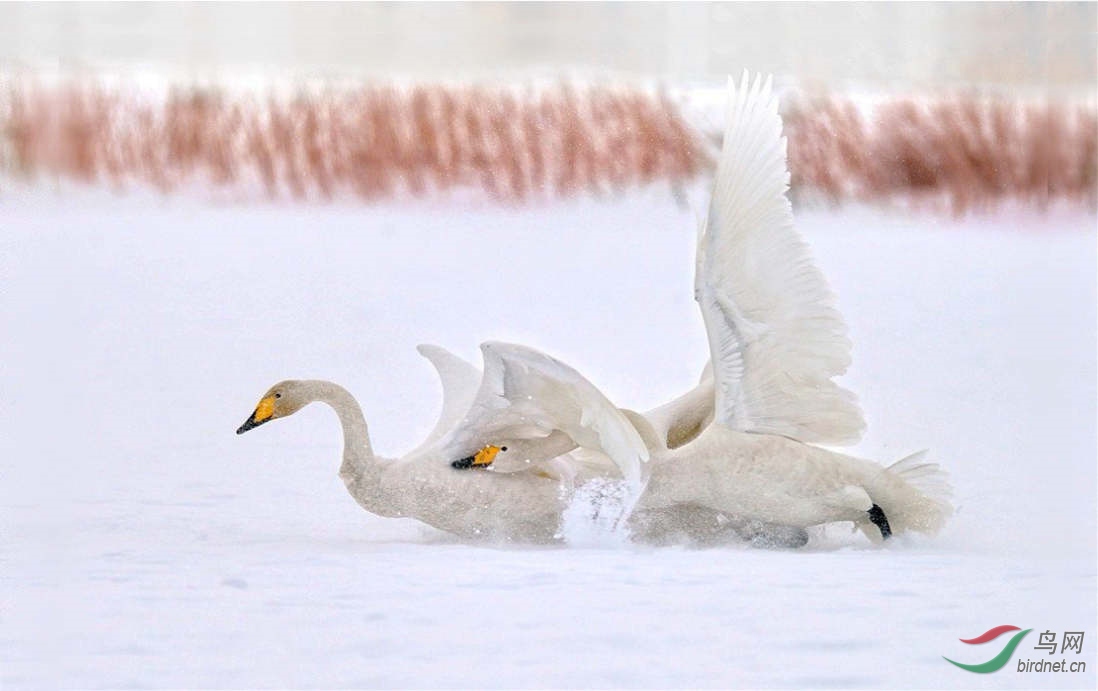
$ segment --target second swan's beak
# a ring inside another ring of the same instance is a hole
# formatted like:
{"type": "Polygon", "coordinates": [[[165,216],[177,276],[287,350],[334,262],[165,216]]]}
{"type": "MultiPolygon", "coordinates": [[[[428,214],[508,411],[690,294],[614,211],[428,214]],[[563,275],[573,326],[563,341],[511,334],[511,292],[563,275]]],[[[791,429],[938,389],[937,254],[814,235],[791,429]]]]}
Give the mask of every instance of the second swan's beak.
{"type": "Polygon", "coordinates": [[[260,425],[266,421],[257,421],[254,412],[235,432],[239,435],[260,425]]]}
{"type": "Polygon", "coordinates": [[[247,420],[236,430],[236,434],[241,434],[267,422],[273,419],[274,405],[274,396],[269,396],[260,401],[255,410],[247,420]]]}
{"type": "Polygon", "coordinates": [[[451,462],[451,466],[456,469],[466,469],[474,467],[486,468],[491,465],[499,452],[508,450],[506,446],[500,447],[489,445],[479,451],[474,455],[451,462]]]}

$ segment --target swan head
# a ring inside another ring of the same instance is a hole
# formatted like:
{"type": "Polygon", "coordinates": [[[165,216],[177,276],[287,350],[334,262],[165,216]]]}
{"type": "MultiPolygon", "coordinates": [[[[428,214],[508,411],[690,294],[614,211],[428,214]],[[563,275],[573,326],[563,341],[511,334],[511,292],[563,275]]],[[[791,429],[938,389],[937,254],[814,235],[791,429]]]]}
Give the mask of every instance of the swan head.
{"type": "Polygon", "coordinates": [[[541,466],[555,458],[574,450],[577,445],[569,436],[558,430],[554,430],[550,435],[526,439],[513,437],[497,438],[467,455],[461,453],[461,457],[450,462],[451,467],[459,470],[472,469],[490,470],[501,473],[509,473],[527,471],[537,466],[541,466]]]}
{"type": "Polygon", "coordinates": [[[261,398],[254,411],[236,431],[238,435],[250,430],[274,419],[291,415],[299,410],[313,400],[307,390],[306,382],[294,380],[287,380],[272,386],[261,398]]]}

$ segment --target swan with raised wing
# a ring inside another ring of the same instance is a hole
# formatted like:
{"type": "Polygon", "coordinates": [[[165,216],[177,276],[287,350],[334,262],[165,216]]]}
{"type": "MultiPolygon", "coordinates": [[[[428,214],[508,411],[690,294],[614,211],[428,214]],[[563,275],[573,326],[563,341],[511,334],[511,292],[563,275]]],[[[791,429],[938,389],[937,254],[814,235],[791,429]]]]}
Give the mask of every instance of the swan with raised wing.
{"type": "Polygon", "coordinates": [[[637,515],[693,506],[731,516],[733,520],[799,528],[849,520],[876,541],[907,530],[935,533],[950,513],[945,472],[918,453],[887,468],[813,445],[851,443],[858,440],[865,424],[854,395],[833,381],[850,365],[850,343],[832,294],[793,225],[782,124],[769,80],[749,83],[746,73],[738,90],[730,80],[728,118],[709,211],[698,237],[695,295],[702,312],[710,347],[712,375],[685,396],[644,416],[608,408],[595,387],[572,368],[530,348],[505,344],[484,344],[485,376],[468,414],[441,444],[457,468],[477,467],[504,472],[532,467],[577,447],[609,457],[635,489],[637,515]]]}
{"type": "MultiPolygon", "coordinates": [[[[436,426],[421,445],[397,460],[374,455],[364,414],[354,397],[340,385],[320,380],[288,380],[274,385],[261,398],[253,412],[237,430],[237,435],[290,415],[317,401],[334,409],[342,426],[344,445],[339,474],[349,492],[366,511],[385,517],[409,517],[462,537],[493,542],[546,543],[560,541],[563,515],[576,488],[613,471],[613,466],[596,454],[574,450],[575,444],[561,434],[539,443],[539,451],[551,454],[555,444],[562,452],[523,472],[510,474],[460,473],[446,465],[438,442],[465,416],[482,381],[479,369],[437,346],[421,345],[418,350],[435,366],[443,386],[443,406],[436,426]]],[[[723,541],[733,537],[731,531],[738,528],[714,513],[695,506],[669,508],[647,516],[649,530],[640,527],[632,534],[638,539],[662,542],[683,538],[699,542],[723,541]]],[[[589,404],[598,406],[602,420],[613,420],[621,414],[591,386],[589,404]]],[[[622,417],[617,421],[625,432],[626,443],[638,453],[647,453],[639,436],[622,417]]]]}

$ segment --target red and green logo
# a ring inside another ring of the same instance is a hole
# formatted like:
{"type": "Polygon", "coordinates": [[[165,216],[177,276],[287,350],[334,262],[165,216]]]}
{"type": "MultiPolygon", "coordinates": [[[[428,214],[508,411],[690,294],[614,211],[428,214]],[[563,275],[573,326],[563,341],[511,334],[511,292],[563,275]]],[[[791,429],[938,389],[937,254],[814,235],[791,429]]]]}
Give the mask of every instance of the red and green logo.
{"type": "Polygon", "coordinates": [[[983,644],[993,640],[1005,633],[1013,631],[1020,631],[1014,635],[999,653],[986,662],[978,664],[966,664],[957,662],[943,656],[943,659],[960,668],[975,673],[989,673],[997,671],[1006,665],[1020,642],[1032,629],[1020,630],[1018,626],[1008,625],[999,625],[974,638],[968,639],[958,639],[963,643],[972,645],[983,644]]]}

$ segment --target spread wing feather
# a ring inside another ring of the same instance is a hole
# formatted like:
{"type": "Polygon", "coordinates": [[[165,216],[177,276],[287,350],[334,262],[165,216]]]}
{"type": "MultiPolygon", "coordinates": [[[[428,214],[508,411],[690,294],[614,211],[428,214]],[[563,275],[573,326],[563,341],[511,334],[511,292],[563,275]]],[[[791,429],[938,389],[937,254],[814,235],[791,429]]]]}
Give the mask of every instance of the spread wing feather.
{"type": "Polygon", "coordinates": [[[561,432],[579,447],[603,453],[611,459],[627,481],[638,486],[641,482],[642,464],[649,459],[649,452],[638,432],[621,411],[608,400],[597,388],[570,366],[528,347],[489,341],[481,346],[484,359],[484,374],[478,391],[464,419],[444,443],[448,453],[456,458],[473,453],[486,444],[498,445],[507,439],[533,443],[522,444],[523,452],[536,462],[548,460],[563,453],[558,442],[561,432]],[[537,442],[544,442],[547,450],[539,458],[537,442]]]}
{"type": "Polygon", "coordinates": [[[790,177],[786,162],[786,141],[770,79],[749,83],[746,71],[738,89],[730,78],[728,118],[709,211],[699,237],[695,294],[705,321],[715,375],[716,419],[736,430],[783,435],[806,442],[843,444],[857,442],[865,426],[855,396],[831,380],[847,370],[851,358],[845,323],[835,307],[835,298],[794,226],[791,205],[786,195],[790,177]]]}
{"type": "Polygon", "coordinates": [[[435,367],[441,383],[443,396],[442,410],[434,427],[420,448],[427,447],[455,428],[467,413],[477,393],[482,375],[478,368],[441,347],[428,344],[417,345],[417,351],[435,367]]]}

